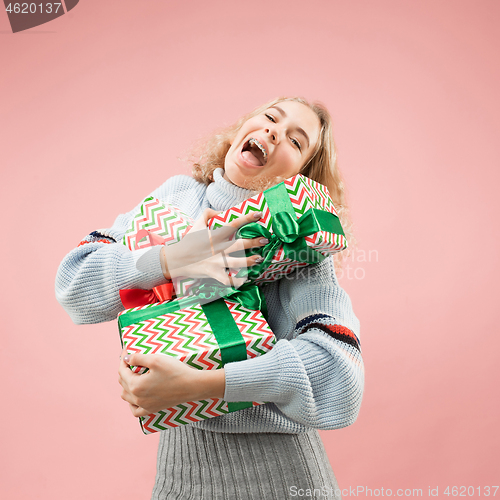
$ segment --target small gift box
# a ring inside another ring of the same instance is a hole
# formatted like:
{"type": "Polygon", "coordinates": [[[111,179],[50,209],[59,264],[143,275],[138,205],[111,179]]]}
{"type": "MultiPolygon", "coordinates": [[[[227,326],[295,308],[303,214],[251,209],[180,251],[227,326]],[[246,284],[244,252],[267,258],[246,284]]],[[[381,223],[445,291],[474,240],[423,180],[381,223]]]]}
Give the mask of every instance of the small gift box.
{"type": "MultiPolygon", "coordinates": [[[[130,227],[125,233],[122,242],[129,250],[134,251],[145,249],[155,245],[169,245],[178,242],[187,234],[195,221],[178,208],[166,204],[151,196],[145,199],[141,205],[139,211],[134,217],[130,227]]],[[[187,295],[189,288],[198,281],[190,278],[173,278],[173,287],[178,297],[187,295]]]]}
{"type": "MultiPolygon", "coordinates": [[[[296,268],[320,262],[327,256],[347,248],[347,241],[333,203],[326,187],[302,175],[298,174],[209,219],[208,227],[214,230],[236,218],[258,210],[264,214],[259,221],[248,224],[238,230],[236,237],[250,238],[261,237],[269,239],[269,243],[262,248],[247,250],[247,254],[259,253],[264,259],[262,263],[240,272],[237,276],[246,276],[255,283],[263,283],[276,280],[290,273],[296,268]]],[[[237,274],[234,269],[231,274],[237,274]]]]}
{"type": "Polygon", "coordinates": [[[139,211],[134,217],[130,227],[125,233],[122,242],[128,248],[132,251],[150,247],[154,244],[169,244],[177,242],[188,232],[194,221],[179,209],[175,207],[165,204],[152,196],[145,199],[141,205],[139,211]]]}
{"type": "MultiPolygon", "coordinates": [[[[237,290],[217,283],[209,284],[205,283],[196,288],[196,295],[168,302],[152,304],[123,311],[118,317],[118,321],[122,345],[128,353],[161,354],[174,357],[196,369],[219,369],[227,363],[251,358],[264,354],[270,350],[275,343],[275,338],[261,310],[266,311],[264,299],[256,285],[248,283],[237,290]]],[[[139,417],[143,431],[147,434],[225,414],[263,403],[253,402],[229,403],[221,399],[206,399],[208,400],[187,402],[144,417],[139,417]]],[[[135,373],[142,373],[146,370],[142,367],[131,367],[135,373]]]]}

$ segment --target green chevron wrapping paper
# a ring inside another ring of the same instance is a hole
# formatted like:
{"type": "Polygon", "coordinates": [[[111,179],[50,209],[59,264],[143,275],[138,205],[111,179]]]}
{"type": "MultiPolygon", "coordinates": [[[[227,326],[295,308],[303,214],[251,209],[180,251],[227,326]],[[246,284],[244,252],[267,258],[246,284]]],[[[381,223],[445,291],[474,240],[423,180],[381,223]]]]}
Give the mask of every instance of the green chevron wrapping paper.
{"type": "MultiPolygon", "coordinates": [[[[139,211],[133,219],[130,228],[126,231],[122,241],[123,244],[132,251],[148,248],[154,244],[162,244],[169,245],[177,242],[185,236],[195,221],[178,208],[165,204],[152,196],[145,199],[141,205],[139,211]]],[[[186,278],[176,278],[172,280],[177,296],[185,296],[191,286],[198,282],[197,280],[186,278]]]]}
{"type": "MultiPolygon", "coordinates": [[[[252,211],[260,211],[264,214],[259,221],[245,225],[237,233],[237,237],[251,238],[261,236],[269,239],[270,243],[259,249],[247,249],[247,255],[259,253],[265,261],[238,274],[240,276],[246,275],[252,282],[261,283],[274,281],[290,273],[296,268],[319,262],[327,256],[347,248],[347,241],[331,198],[326,187],[302,175],[298,174],[217,215],[209,220],[209,228],[216,229],[242,215],[246,215],[252,211]]],[[[238,270],[231,270],[232,275],[237,274],[238,270]]]]}
{"type": "MultiPolygon", "coordinates": [[[[227,297],[205,304],[200,304],[198,297],[194,296],[174,301],[152,304],[123,311],[118,318],[121,340],[128,353],[161,354],[173,357],[197,369],[219,369],[227,362],[256,357],[269,351],[275,343],[275,338],[262,313],[258,310],[250,309],[227,297]]],[[[229,403],[221,399],[209,399],[201,401],[192,401],[140,418],[142,430],[147,434],[225,414],[241,409],[261,404],[257,402],[239,403],[229,403]]],[[[144,367],[131,367],[135,373],[144,373],[144,367]]]]}

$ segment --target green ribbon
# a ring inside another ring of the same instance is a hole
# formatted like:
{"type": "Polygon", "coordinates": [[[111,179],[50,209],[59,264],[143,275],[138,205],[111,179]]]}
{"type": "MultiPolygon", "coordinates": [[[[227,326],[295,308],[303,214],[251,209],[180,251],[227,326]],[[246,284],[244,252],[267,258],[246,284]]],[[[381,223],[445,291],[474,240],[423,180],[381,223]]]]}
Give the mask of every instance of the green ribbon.
{"type": "MultiPolygon", "coordinates": [[[[243,338],[237,326],[224,301],[220,299],[201,306],[211,326],[218,343],[221,348],[221,356],[222,364],[247,359],[246,346],[245,342],[234,342],[235,339],[243,338]],[[218,327],[225,324],[226,329],[218,327]]],[[[244,307],[253,310],[261,310],[266,320],[268,316],[265,298],[258,286],[252,283],[246,283],[237,289],[223,285],[219,282],[204,282],[195,291],[196,296],[202,299],[207,300],[219,297],[238,302],[244,307]]],[[[227,402],[229,412],[253,407],[252,402],[227,402]]]]}
{"type": "MultiPolygon", "coordinates": [[[[220,299],[201,306],[212,328],[214,335],[221,350],[221,360],[223,366],[228,363],[247,359],[247,355],[246,344],[224,300],[220,299]]],[[[252,402],[227,402],[229,412],[235,411],[253,406],[252,402]]]]}
{"type": "Polygon", "coordinates": [[[271,264],[273,257],[282,245],[286,257],[293,260],[310,264],[318,263],[325,259],[324,255],[307,245],[304,238],[320,231],[343,235],[345,235],[338,217],[333,213],[318,209],[312,208],[308,210],[298,219],[286,188],[283,182],[263,192],[272,216],[272,232],[256,222],[247,224],[239,229],[235,235],[239,238],[254,238],[261,237],[269,239],[269,243],[262,247],[248,250],[249,254],[259,254],[264,259],[262,263],[255,265],[250,268],[241,270],[236,277],[246,276],[251,279],[255,279],[262,274],[271,264]]]}
{"type": "Polygon", "coordinates": [[[191,297],[182,298],[174,301],[162,303],[143,309],[122,314],[118,318],[118,323],[120,330],[123,328],[157,316],[174,312],[184,308],[190,307],[199,303],[199,298],[189,296],[191,297]]]}
{"type": "Polygon", "coordinates": [[[221,360],[223,366],[228,363],[247,359],[246,345],[242,335],[231,314],[224,300],[220,299],[207,304],[202,304],[201,307],[211,327],[213,333],[221,350],[221,360]]]}
{"type": "Polygon", "coordinates": [[[215,281],[213,282],[205,282],[193,290],[198,299],[209,300],[216,298],[227,298],[228,300],[235,301],[244,307],[251,310],[260,310],[266,319],[268,318],[267,307],[264,295],[256,284],[248,282],[237,288],[227,286],[215,281]]]}

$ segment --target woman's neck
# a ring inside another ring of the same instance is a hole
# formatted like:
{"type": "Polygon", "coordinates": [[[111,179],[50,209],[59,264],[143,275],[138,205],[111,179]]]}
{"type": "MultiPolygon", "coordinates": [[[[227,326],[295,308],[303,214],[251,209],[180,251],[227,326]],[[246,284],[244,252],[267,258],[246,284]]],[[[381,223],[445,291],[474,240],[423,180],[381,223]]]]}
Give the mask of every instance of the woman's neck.
{"type": "Polygon", "coordinates": [[[230,182],[222,168],[217,168],[213,173],[214,182],[211,183],[207,188],[207,198],[212,207],[216,210],[226,210],[234,206],[251,197],[256,192],[242,188],[230,182]]]}

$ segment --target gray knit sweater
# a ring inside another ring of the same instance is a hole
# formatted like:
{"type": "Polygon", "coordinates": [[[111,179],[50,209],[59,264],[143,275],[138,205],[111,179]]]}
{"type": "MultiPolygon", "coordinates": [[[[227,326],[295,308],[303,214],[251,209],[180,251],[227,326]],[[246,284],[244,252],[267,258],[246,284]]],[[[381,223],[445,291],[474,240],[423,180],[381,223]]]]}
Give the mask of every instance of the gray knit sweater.
{"type": "MultiPolygon", "coordinates": [[[[275,282],[263,286],[269,313],[269,324],[277,339],[274,349],[261,357],[227,364],[225,368],[226,384],[224,399],[228,401],[265,401],[269,403],[192,424],[207,430],[223,432],[270,432],[297,433],[313,428],[326,430],[344,427],[354,422],[359,411],[363,392],[364,372],[359,343],[359,322],[353,312],[349,297],[337,282],[332,258],[327,258],[322,263],[304,268],[275,282]]],[[[141,259],[138,270],[132,254],[120,241],[139,207],[119,216],[111,228],[93,232],[65,257],[57,271],[55,296],[76,324],[90,324],[113,320],[123,308],[119,294],[120,289],[139,288],[150,289],[164,282],[159,256],[160,246],[147,253],[147,260],[141,259]]],[[[223,180],[223,169],[214,172],[214,181],[208,187],[187,176],[173,176],[150,195],[180,208],[194,219],[198,219],[206,207],[224,211],[250,197],[253,193],[223,180]]]]}

